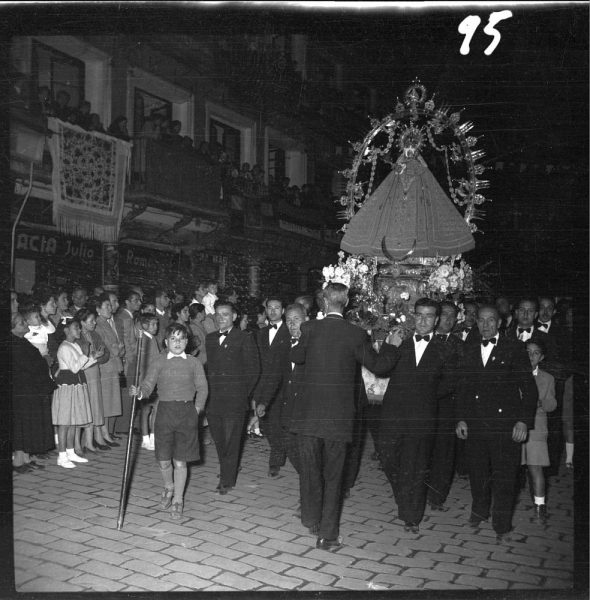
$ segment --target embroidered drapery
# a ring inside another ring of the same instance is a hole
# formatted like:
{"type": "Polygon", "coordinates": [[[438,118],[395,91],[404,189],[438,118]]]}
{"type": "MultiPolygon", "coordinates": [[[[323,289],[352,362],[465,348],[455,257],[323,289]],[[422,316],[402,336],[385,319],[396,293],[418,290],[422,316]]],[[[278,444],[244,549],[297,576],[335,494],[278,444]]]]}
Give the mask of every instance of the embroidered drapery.
{"type": "Polygon", "coordinates": [[[53,163],[52,185],[53,189],[53,220],[58,230],[66,234],[107,242],[117,242],[124,204],[124,194],[126,179],[129,168],[131,144],[122,140],[96,132],[91,132],[54,118],[48,118],[49,129],[53,132],[48,141],[53,163]]]}

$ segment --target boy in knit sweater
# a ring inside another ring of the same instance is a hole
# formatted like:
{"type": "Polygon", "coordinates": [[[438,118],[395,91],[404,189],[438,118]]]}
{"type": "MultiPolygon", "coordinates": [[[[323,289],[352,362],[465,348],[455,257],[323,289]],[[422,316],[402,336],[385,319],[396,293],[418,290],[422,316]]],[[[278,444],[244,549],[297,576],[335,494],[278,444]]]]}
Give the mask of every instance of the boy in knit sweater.
{"type": "Polygon", "coordinates": [[[129,392],[132,396],[136,394],[139,399],[150,396],[157,384],[158,390],[158,408],[154,425],[155,441],[155,454],[163,477],[164,485],[160,506],[163,511],[171,507],[171,518],[180,520],[183,510],[183,498],[187,477],[187,462],[199,460],[198,415],[204,408],[208,393],[208,386],[203,367],[196,358],[185,353],[189,333],[183,324],[173,323],[167,327],[165,334],[165,343],[168,351],[163,352],[151,363],[145,376],[138,387],[130,386],[129,392]]]}

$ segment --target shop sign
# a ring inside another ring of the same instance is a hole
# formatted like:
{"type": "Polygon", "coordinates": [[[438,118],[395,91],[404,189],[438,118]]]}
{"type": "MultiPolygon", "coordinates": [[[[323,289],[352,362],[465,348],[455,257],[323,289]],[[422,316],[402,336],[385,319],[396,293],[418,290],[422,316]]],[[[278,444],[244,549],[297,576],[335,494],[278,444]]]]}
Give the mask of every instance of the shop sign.
{"type": "Polygon", "coordinates": [[[193,255],[194,259],[198,260],[204,263],[209,263],[226,265],[228,264],[228,260],[227,256],[215,254],[211,254],[203,252],[195,252],[193,255]]]}
{"type": "Polygon", "coordinates": [[[119,270],[122,272],[134,272],[146,270],[153,271],[164,269],[169,270],[173,268],[174,261],[178,256],[175,254],[137,246],[119,245],[119,270]]]}
{"type": "Polygon", "coordinates": [[[96,243],[64,237],[57,235],[45,234],[27,233],[21,232],[16,235],[15,247],[15,251],[22,255],[36,256],[49,256],[61,258],[78,259],[85,261],[91,261],[100,257],[100,246],[96,243]]]}

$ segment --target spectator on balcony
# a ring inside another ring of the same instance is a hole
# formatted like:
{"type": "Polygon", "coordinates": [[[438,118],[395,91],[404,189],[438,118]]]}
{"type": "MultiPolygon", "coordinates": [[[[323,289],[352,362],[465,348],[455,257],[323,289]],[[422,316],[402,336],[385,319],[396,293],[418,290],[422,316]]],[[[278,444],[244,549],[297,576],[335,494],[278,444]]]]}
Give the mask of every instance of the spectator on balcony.
{"type": "Polygon", "coordinates": [[[71,124],[80,126],[80,115],[77,108],[70,108],[67,113],[65,120],[66,121],[71,124]]]}
{"type": "Polygon", "coordinates": [[[38,88],[36,100],[31,105],[31,110],[33,114],[43,117],[54,116],[54,104],[52,100],[49,87],[45,86],[42,86],[38,88]]]}
{"type": "Polygon", "coordinates": [[[100,119],[100,116],[96,113],[91,113],[89,116],[88,127],[88,131],[92,131],[102,133],[106,133],[103,125],[100,119]]]}
{"type": "Polygon", "coordinates": [[[107,134],[125,141],[130,141],[130,137],[127,128],[127,124],[128,120],[126,116],[121,115],[115,118],[115,119],[109,127],[107,131],[107,134]]]}
{"type": "Polygon", "coordinates": [[[172,120],[167,132],[162,134],[162,140],[167,143],[172,145],[179,146],[182,144],[183,137],[180,133],[182,126],[181,121],[177,120],[172,120]]]}
{"type": "Polygon", "coordinates": [[[201,162],[211,165],[216,164],[211,154],[210,147],[207,141],[202,141],[199,145],[197,152],[197,158],[199,158],[201,162]]]}
{"type": "Polygon", "coordinates": [[[64,90],[60,90],[57,94],[55,103],[53,108],[55,116],[63,121],[66,121],[70,111],[72,107],[69,106],[69,104],[71,97],[69,93],[64,90]]]}
{"type": "Polygon", "coordinates": [[[83,128],[88,130],[90,123],[91,107],[91,103],[85,100],[80,103],[80,105],[78,108],[78,124],[83,128]]]}
{"type": "Polygon", "coordinates": [[[11,83],[9,93],[9,107],[23,110],[27,110],[29,107],[29,98],[26,92],[26,77],[23,73],[17,72],[13,72],[10,77],[11,83]]]}

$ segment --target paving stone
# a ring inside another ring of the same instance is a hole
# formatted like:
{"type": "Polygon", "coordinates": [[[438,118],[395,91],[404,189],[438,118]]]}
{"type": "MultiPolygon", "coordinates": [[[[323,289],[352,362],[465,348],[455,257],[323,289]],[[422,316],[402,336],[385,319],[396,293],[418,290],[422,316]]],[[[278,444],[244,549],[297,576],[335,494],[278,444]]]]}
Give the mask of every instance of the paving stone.
{"type": "Polygon", "coordinates": [[[446,554],[455,554],[459,556],[463,556],[468,558],[472,558],[479,557],[483,559],[488,558],[491,554],[492,550],[475,550],[470,548],[466,548],[455,546],[451,546],[447,545],[443,547],[442,552],[446,554]]]}
{"type": "Polygon", "coordinates": [[[94,559],[82,564],[78,567],[79,569],[96,576],[106,578],[104,579],[120,580],[127,576],[131,575],[131,571],[94,559]]]}
{"type": "Polygon", "coordinates": [[[111,564],[119,566],[124,562],[130,559],[124,555],[118,553],[114,551],[103,549],[93,549],[85,552],[80,555],[87,560],[97,560],[111,564]]]}
{"type": "MultiPolygon", "coordinates": [[[[261,585],[259,581],[254,581],[231,572],[225,572],[213,578],[216,582],[232,589],[244,591],[259,589],[261,585]]],[[[207,591],[213,591],[216,586],[207,587],[207,591]]]]}
{"type": "Polygon", "coordinates": [[[518,566],[516,562],[509,562],[495,561],[486,559],[474,558],[465,558],[462,563],[486,569],[496,569],[508,571],[512,571],[518,566]]]}
{"type": "Polygon", "coordinates": [[[55,536],[35,531],[28,529],[21,529],[17,531],[14,531],[14,538],[20,541],[29,542],[30,544],[42,546],[43,545],[47,545],[56,540],[55,536]]]}
{"type": "MultiPolygon", "coordinates": [[[[262,537],[284,541],[290,541],[297,537],[295,534],[287,532],[277,528],[275,524],[275,528],[269,528],[264,526],[258,527],[250,533],[254,533],[257,537],[262,537]]],[[[250,543],[256,543],[255,541],[250,543]]],[[[245,541],[250,541],[246,539],[245,541]]]]}
{"type": "MultiPolygon", "coordinates": [[[[99,548],[110,551],[122,553],[133,549],[135,547],[130,543],[120,542],[113,540],[109,540],[105,538],[95,538],[88,541],[87,548],[99,548]]],[[[128,542],[135,542],[137,538],[131,538],[128,542]]]]}
{"type": "Polygon", "coordinates": [[[313,538],[313,542],[308,545],[302,543],[298,543],[287,541],[275,539],[270,539],[261,544],[265,547],[276,550],[276,551],[294,554],[302,554],[311,548],[315,546],[315,538],[313,538]]]}
{"type": "Polygon", "coordinates": [[[503,579],[510,581],[526,583],[532,585],[537,585],[541,582],[541,577],[531,574],[524,573],[516,571],[517,572],[509,572],[502,570],[491,569],[486,573],[486,577],[494,578],[503,579]]]}
{"type": "Polygon", "coordinates": [[[98,592],[108,592],[119,591],[126,587],[124,583],[106,577],[95,575],[91,573],[84,573],[73,579],[68,584],[83,586],[86,590],[98,592]]]}
{"type": "MultiPolygon", "coordinates": [[[[49,521],[55,517],[55,512],[53,511],[40,508],[27,508],[27,509],[18,513],[15,512],[14,519],[14,527],[18,526],[21,524],[26,524],[30,520],[37,520],[45,522],[49,521]]],[[[37,507],[42,503],[39,501],[35,501],[35,507],[37,507]]],[[[19,497],[18,501],[20,504],[21,500],[19,497]]],[[[15,500],[15,509],[16,507],[16,498],[15,500]]]]}
{"type": "MultiPolygon", "coordinates": [[[[224,535],[237,541],[245,542],[252,545],[257,545],[267,540],[268,536],[261,535],[257,532],[238,530],[240,529],[229,529],[224,532],[224,535]]],[[[284,535],[289,535],[289,539],[290,538],[294,537],[290,534],[285,534],[285,532],[280,532],[284,535]]],[[[283,539],[281,536],[277,539],[283,539]]],[[[272,536],[276,538],[278,536],[272,536]]]]}
{"type": "Polygon", "coordinates": [[[43,593],[58,592],[75,592],[84,591],[86,586],[77,584],[75,581],[67,582],[59,581],[46,577],[38,577],[23,583],[17,590],[20,593],[28,593],[39,592],[43,593]]]}
{"type": "MultiPolygon", "coordinates": [[[[341,564],[335,564],[329,563],[323,565],[320,570],[322,572],[331,574],[336,576],[339,578],[349,577],[358,580],[370,580],[375,574],[375,572],[367,569],[362,569],[361,566],[356,565],[352,567],[341,564]]],[[[396,569],[388,568],[387,571],[383,570],[383,572],[399,571],[396,569]]]]}
{"type": "Polygon", "coordinates": [[[15,560],[17,556],[28,556],[26,557],[36,556],[42,554],[46,552],[46,547],[40,546],[27,542],[15,540],[14,544],[14,548],[15,560]]]}
{"type": "Polygon", "coordinates": [[[440,562],[436,564],[436,570],[441,571],[445,571],[450,573],[459,574],[467,574],[477,576],[482,574],[483,569],[475,566],[467,565],[460,563],[450,563],[440,562]]]}
{"type": "Polygon", "coordinates": [[[258,581],[271,588],[275,588],[289,590],[294,590],[304,582],[300,578],[288,577],[268,570],[260,569],[249,573],[248,578],[258,581]]]}
{"type": "Polygon", "coordinates": [[[551,589],[566,589],[570,590],[572,583],[570,582],[565,582],[564,580],[551,577],[548,577],[544,583],[544,588],[551,589]]]}
{"type": "Polygon", "coordinates": [[[58,581],[67,581],[82,573],[85,569],[83,568],[84,562],[80,563],[77,569],[70,567],[66,567],[62,565],[51,562],[45,562],[35,567],[35,571],[38,575],[54,579],[58,581]]]}
{"type": "Polygon", "coordinates": [[[414,578],[402,575],[388,573],[384,573],[376,576],[371,582],[376,585],[385,584],[392,586],[396,589],[418,589],[423,587],[425,582],[421,579],[414,578]]]}
{"type": "Polygon", "coordinates": [[[174,560],[166,566],[169,571],[173,573],[176,572],[182,572],[191,574],[204,579],[212,578],[220,572],[220,569],[184,561],[180,560],[174,560]]]}
{"type": "Polygon", "coordinates": [[[211,557],[210,553],[188,548],[180,547],[173,544],[161,551],[160,555],[169,557],[169,560],[176,559],[182,560],[187,562],[198,563],[205,559],[211,557]]]}
{"type": "Polygon", "coordinates": [[[120,582],[128,585],[124,592],[143,591],[150,591],[157,592],[176,591],[177,585],[173,582],[155,578],[143,573],[134,573],[120,582]]]}
{"type": "Polygon", "coordinates": [[[14,588],[17,592],[23,584],[37,577],[36,574],[29,569],[27,570],[23,570],[15,567],[14,572],[14,588]]]}
{"type": "Polygon", "coordinates": [[[460,585],[455,583],[440,581],[432,581],[424,583],[423,589],[446,590],[464,590],[473,589],[468,586],[464,585],[460,585]]]}
{"type": "Polygon", "coordinates": [[[296,555],[283,553],[279,553],[272,557],[272,562],[278,562],[285,563],[292,566],[298,566],[302,567],[306,569],[319,569],[323,563],[321,561],[309,558],[296,555]]]}
{"type": "MultiPolygon", "coordinates": [[[[230,548],[233,550],[245,554],[251,554],[260,556],[265,557],[269,557],[277,554],[276,550],[259,546],[254,545],[246,542],[240,542],[235,544],[230,548]]],[[[290,555],[284,555],[287,556],[292,556],[290,555]]]]}
{"type": "MultiPolygon", "coordinates": [[[[50,544],[49,548],[63,552],[75,555],[80,555],[86,551],[91,547],[81,544],[64,540],[56,540],[50,544]]],[[[43,550],[47,550],[47,547],[39,547],[43,550]]]]}
{"type": "MultiPolygon", "coordinates": [[[[546,568],[538,568],[527,566],[518,567],[518,571],[525,573],[529,573],[535,575],[543,577],[549,577],[561,579],[572,580],[573,575],[573,571],[571,568],[572,565],[569,565],[570,568],[561,569],[553,568],[554,569],[546,568]]],[[[553,567],[557,566],[554,562],[553,567]]]]}
{"type": "Polygon", "coordinates": [[[198,519],[194,518],[187,521],[184,525],[185,527],[193,529],[197,532],[206,531],[213,533],[219,533],[227,531],[228,527],[224,524],[216,521],[208,522],[201,514],[198,519]]]}
{"type": "Polygon", "coordinates": [[[242,575],[252,570],[251,566],[239,561],[232,560],[225,558],[216,556],[204,559],[201,563],[202,564],[210,565],[222,570],[234,572],[242,575]]]}
{"type": "Polygon", "coordinates": [[[231,548],[210,542],[206,542],[198,546],[199,550],[207,553],[212,555],[225,557],[233,560],[238,559],[244,554],[231,548]]]}
{"type": "Polygon", "coordinates": [[[314,592],[325,591],[329,591],[333,592],[334,588],[331,586],[326,586],[316,583],[308,583],[297,590],[301,592],[309,591],[314,592]]]}
{"type": "Polygon", "coordinates": [[[428,569],[434,567],[434,561],[429,559],[409,557],[407,556],[387,556],[383,558],[383,563],[389,565],[393,564],[394,565],[402,567],[412,567],[423,568],[428,569]]]}
{"type": "Polygon", "coordinates": [[[133,559],[120,564],[121,568],[127,569],[131,571],[144,574],[148,576],[158,578],[170,572],[168,568],[139,560],[133,559]]]}
{"type": "Polygon", "coordinates": [[[378,561],[382,559],[385,555],[385,553],[377,551],[373,549],[360,548],[354,547],[346,544],[339,550],[339,554],[348,555],[356,559],[364,559],[374,561],[378,561]]]}
{"type": "Polygon", "coordinates": [[[509,583],[504,579],[496,579],[485,577],[478,577],[470,575],[460,575],[454,582],[454,583],[478,589],[506,589],[509,587],[509,583]]]}
{"type": "Polygon", "coordinates": [[[361,591],[365,591],[369,589],[369,582],[362,580],[354,579],[350,577],[342,577],[344,578],[336,579],[332,585],[333,588],[340,589],[352,590],[361,591]]]}
{"type": "Polygon", "coordinates": [[[291,566],[283,562],[271,560],[266,559],[260,556],[255,555],[251,556],[245,556],[240,560],[244,563],[251,566],[253,568],[266,569],[271,570],[275,572],[280,573],[286,570],[291,566]]]}
{"type": "Polygon", "coordinates": [[[454,579],[454,574],[443,571],[439,571],[435,569],[412,568],[408,568],[400,574],[407,577],[412,577],[418,579],[441,581],[450,581],[454,579]]]}

